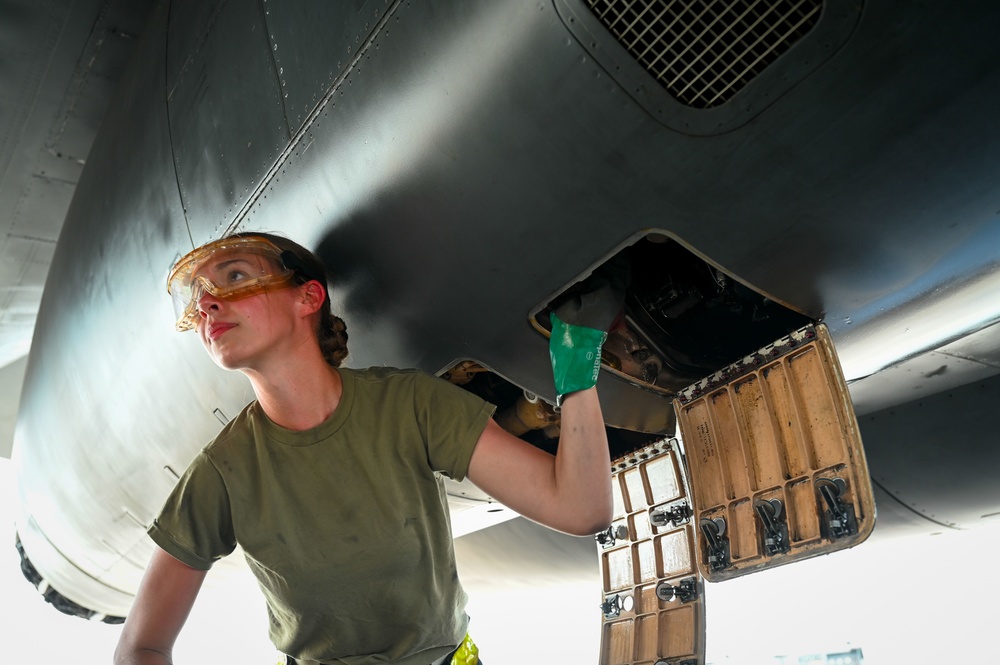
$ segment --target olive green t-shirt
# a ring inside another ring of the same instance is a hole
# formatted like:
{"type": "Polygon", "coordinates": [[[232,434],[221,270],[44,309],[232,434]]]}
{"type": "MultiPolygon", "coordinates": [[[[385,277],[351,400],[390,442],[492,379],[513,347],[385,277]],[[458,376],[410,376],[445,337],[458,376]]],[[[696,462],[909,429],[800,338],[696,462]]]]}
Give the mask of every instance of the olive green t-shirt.
{"type": "Polygon", "coordinates": [[[311,430],[296,432],[275,425],[254,401],[197,456],[170,496],[148,533],[161,548],[190,567],[205,570],[240,544],[265,596],[270,620],[270,638],[280,651],[299,658],[339,664],[426,663],[444,655],[460,642],[467,629],[466,598],[457,577],[446,497],[440,473],[459,481],[465,478],[474,446],[495,408],[478,397],[444,381],[415,370],[376,368],[365,370],[340,369],[344,395],[329,420],[311,430]]]}

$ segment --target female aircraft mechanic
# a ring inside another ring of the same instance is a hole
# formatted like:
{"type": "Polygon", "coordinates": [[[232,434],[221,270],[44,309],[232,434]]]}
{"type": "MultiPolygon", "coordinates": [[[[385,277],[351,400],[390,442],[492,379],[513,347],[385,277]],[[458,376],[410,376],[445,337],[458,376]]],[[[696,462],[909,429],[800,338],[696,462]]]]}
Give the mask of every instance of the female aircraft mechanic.
{"type": "Polygon", "coordinates": [[[555,317],[550,349],[561,407],[562,435],[555,457],[509,434],[492,420],[493,406],[448,382],[414,370],[340,368],[347,351],[345,323],[330,312],[326,272],[318,257],[292,241],[269,234],[239,234],[206,244],[181,259],[171,272],[167,287],[178,309],[178,330],[195,329],[216,365],[246,374],[257,397],[196,457],[148,531],[157,545],[122,631],[114,659],[117,664],[170,664],[172,648],[212,563],[241,546],[266,598],[272,642],[292,663],[429,665],[476,662],[476,649],[467,636],[466,598],[457,577],[446,501],[435,471],[460,481],[466,476],[487,494],[529,519],[567,533],[587,536],[608,527],[612,510],[609,451],[595,385],[604,332],[622,304],[606,292],[563,306],[558,312],[578,326],[555,317]]]}

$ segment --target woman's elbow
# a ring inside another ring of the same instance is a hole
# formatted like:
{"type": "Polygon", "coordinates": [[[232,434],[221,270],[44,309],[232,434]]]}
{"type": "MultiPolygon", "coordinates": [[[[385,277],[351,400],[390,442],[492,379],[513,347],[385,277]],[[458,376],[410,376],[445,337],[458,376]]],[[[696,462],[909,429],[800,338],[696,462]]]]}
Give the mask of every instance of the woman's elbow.
{"type": "Polygon", "coordinates": [[[133,645],[127,643],[123,640],[120,640],[114,652],[114,665],[171,665],[172,661],[170,655],[154,649],[149,649],[137,648],[133,645]]]}
{"type": "Polygon", "coordinates": [[[145,644],[142,638],[134,635],[127,620],[114,651],[113,659],[114,665],[170,665],[172,661],[171,649],[145,644]]]}
{"type": "Polygon", "coordinates": [[[567,524],[564,530],[568,534],[576,536],[592,536],[608,529],[613,519],[613,508],[610,502],[605,506],[599,507],[580,514],[576,520],[571,524],[567,524]]]}

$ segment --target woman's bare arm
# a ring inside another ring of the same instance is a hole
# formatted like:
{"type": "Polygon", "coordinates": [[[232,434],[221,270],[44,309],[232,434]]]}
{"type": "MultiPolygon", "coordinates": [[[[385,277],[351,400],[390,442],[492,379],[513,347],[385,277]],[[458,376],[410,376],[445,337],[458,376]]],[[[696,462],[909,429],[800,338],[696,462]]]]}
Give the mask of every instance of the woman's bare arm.
{"type": "Polygon", "coordinates": [[[188,616],[207,572],[189,567],[157,547],[154,552],[122,631],[114,656],[114,665],[168,665],[172,663],[172,648],[188,616]]]}
{"type": "Polygon", "coordinates": [[[612,519],[611,471],[608,444],[596,387],[567,395],[561,407],[561,435],[555,457],[504,431],[495,421],[491,420],[478,441],[470,462],[468,476],[474,484],[492,497],[525,517],[551,528],[574,535],[590,535],[607,528],[612,519]]]}

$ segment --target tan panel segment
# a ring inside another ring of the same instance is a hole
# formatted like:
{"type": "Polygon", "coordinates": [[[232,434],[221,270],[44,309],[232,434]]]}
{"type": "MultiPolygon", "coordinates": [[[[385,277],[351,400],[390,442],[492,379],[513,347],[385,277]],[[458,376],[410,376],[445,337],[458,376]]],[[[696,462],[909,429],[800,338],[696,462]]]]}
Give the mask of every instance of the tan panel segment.
{"type": "Polygon", "coordinates": [[[611,529],[598,537],[604,582],[601,665],[703,664],[705,640],[703,590],[695,553],[696,539],[689,489],[677,442],[672,440],[659,442],[613,462],[614,485],[622,490],[625,515],[618,515],[611,529]]]}
{"type": "Polygon", "coordinates": [[[695,514],[698,521],[698,563],[703,576],[713,582],[854,546],[866,539],[874,527],[874,502],[870,479],[853,408],[828,331],[823,325],[810,325],[680,392],[674,403],[691,476],[695,514]]]}
{"type": "Polygon", "coordinates": [[[788,506],[788,523],[792,542],[802,542],[813,541],[821,537],[820,524],[815,518],[817,498],[813,483],[807,478],[800,481],[789,484],[787,495],[789,499],[788,506]]]}
{"type": "Polygon", "coordinates": [[[660,627],[663,656],[671,659],[675,658],[683,659],[689,656],[697,647],[694,638],[697,632],[697,624],[701,619],[696,614],[693,607],[680,607],[675,611],[660,615],[660,627]]]}
{"type": "MultiPolygon", "coordinates": [[[[730,448],[720,461],[721,475],[719,480],[725,488],[724,496],[715,501],[701,503],[696,495],[696,505],[721,505],[725,501],[750,493],[750,478],[746,472],[747,462],[745,445],[741,445],[730,448]]],[[[731,391],[722,391],[712,396],[706,405],[707,414],[711,419],[711,427],[716,439],[724,441],[737,440],[742,441],[742,435],[738,422],[736,409],[731,391]]],[[[699,492],[700,488],[695,487],[694,491],[699,492]]],[[[712,487],[713,483],[709,481],[708,486],[712,487]]]]}
{"type": "Polygon", "coordinates": [[[734,384],[732,390],[735,395],[735,401],[743,442],[750,462],[748,478],[752,490],[759,490],[772,486],[780,481],[783,475],[783,470],[767,403],[764,400],[760,378],[756,375],[751,375],[745,379],[734,384]]]}
{"type": "Polygon", "coordinates": [[[603,554],[605,577],[605,591],[611,591],[627,589],[633,587],[634,579],[631,548],[626,547],[608,552],[603,554]]]}
{"type": "Polygon", "coordinates": [[[830,392],[830,387],[825,380],[824,364],[818,348],[806,350],[789,358],[793,386],[797,394],[806,431],[811,434],[811,450],[817,467],[831,466],[841,463],[847,455],[846,446],[837,410],[837,404],[830,392]]]}
{"type": "Polygon", "coordinates": [[[728,492],[722,465],[726,460],[717,453],[715,441],[719,438],[720,434],[714,431],[709,404],[701,402],[692,405],[693,419],[697,424],[689,430],[687,442],[689,457],[697,458],[697,465],[705,471],[704,475],[705,481],[696,486],[697,498],[696,503],[706,506],[720,504],[726,500],[728,492]]]}
{"type": "Polygon", "coordinates": [[[728,512],[729,517],[728,521],[730,537],[732,541],[732,560],[756,560],[760,555],[758,544],[757,532],[750,501],[746,499],[741,499],[730,504],[728,512]]]}
{"type": "Polygon", "coordinates": [[[801,476],[809,470],[811,463],[801,436],[801,429],[798,425],[794,398],[787,380],[787,373],[783,365],[776,364],[761,372],[762,379],[766,387],[766,394],[769,404],[780,454],[783,456],[785,469],[788,477],[801,476]]]}
{"type": "Polygon", "coordinates": [[[629,665],[633,663],[634,641],[634,619],[626,619],[605,624],[602,637],[601,663],[609,665],[629,665]]]}
{"type": "Polygon", "coordinates": [[[677,499],[682,496],[682,484],[675,456],[666,456],[651,460],[645,465],[644,472],[651,496],[650,497],[653,504],[658,504],[677,499]]]}
{"type": "Polygon", "coordinates": [[[660,556],[659,561],[659,577],[668,578],[690,575],[694,572],[693,544],[691,540],[691,531],[686,529],[677,529],[657,538],[658,548],[660,556]]]}
{"type": "Polygon", "coordinates": [[[653,528],[649,521],[648,513],[644,511],[629,516],[629,525],[636,541],[639,541],[651,538],[653,534],[653,528]]]}
{"type": "Polygon", "coordinates": [[[629,511],[632,512],[643,509],[647,507],[646,491],[643,477],[640,468],[636,467],[627,471],[623,474],[627,491],[626,496],[626,504],[629,511]]]}
{"type": "Polygon", "coordinates": [[[635,595],[637,599],[635,612],[640,615],[655,614],[658,612],[660,601],[656,594],[656,584],[640,586],[635,595]]]}
{"type": "Polygon", "coordinates": [[[656,551],[652,540],[643,540],[636,543],[634,547],[637,561],[638,559],[638,582],[649,582],[657,579],[657,566],[656,551]]]}

